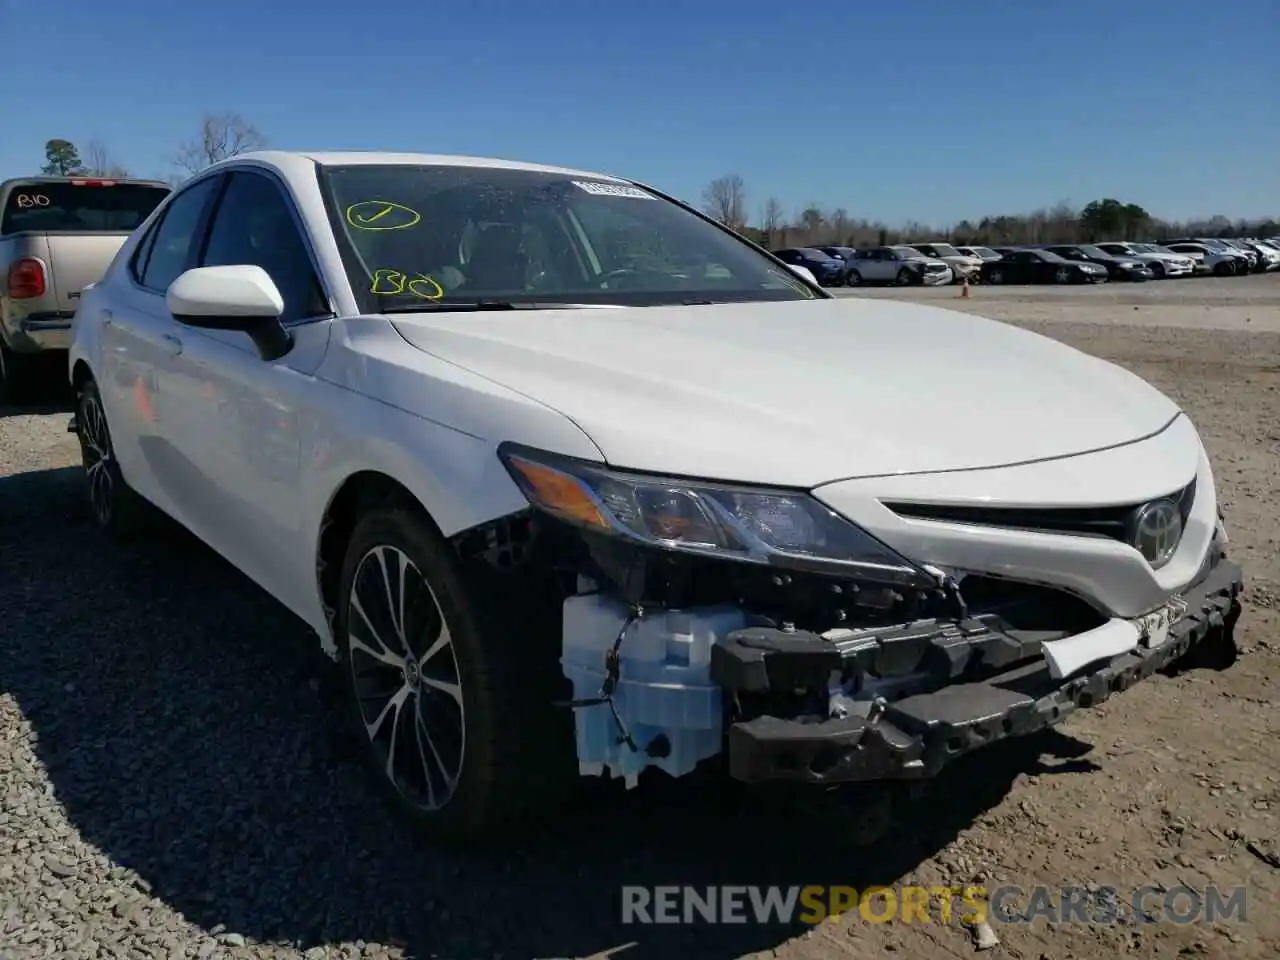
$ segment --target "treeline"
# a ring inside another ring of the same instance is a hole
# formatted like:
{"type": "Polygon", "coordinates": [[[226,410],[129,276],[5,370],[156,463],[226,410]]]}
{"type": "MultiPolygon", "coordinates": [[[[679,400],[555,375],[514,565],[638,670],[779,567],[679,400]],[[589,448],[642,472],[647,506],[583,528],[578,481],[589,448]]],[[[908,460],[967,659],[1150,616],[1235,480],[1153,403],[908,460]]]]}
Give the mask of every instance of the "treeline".
{"type": "MultiPolygon", "coordinates": [[[[239,114],[230,111],[218,114],[206,114],[202,120],[198,136],[180,144],[170,160],[173,170],[167,177],[155,177],[175,183],[220,160],[267,146],[267,140],[256,127],[239,114]]],[[[117,159],[102,141],[89,140],[81,151],[73,141],[54,137],[45,143],[45,161],[40,173],[50,176],[82,176],[112,178],[126,178],[134,174],[117,159]]]]}
{"type": "Polygon", "coordinates": [[[712,181],[703,193],[704,212],[770,248],[833,244],[863,247],[911,241],[946,241],[959,244],[1063,243],[1114,240],[1159,240],[1183,236],[1231,237],[1242,236],[1272,237],[1280,233],[1280,223],[1274,217],[1233,221],[1222,215],[1194,221],[1170,221],[1155,216],[1139,205],[1108,198],[1093,201],[1078,209],[1066,202],[1029,213],[986,216],[974,223],[966,219],[947,227],[911,221],[895,226],[854,216],[844,208],[827,209],[814,202],[790,217],[776,198],[768,198],[757,211],[754,224],[749,221],[747,192],[741,175],[731,174],[712,181]]]}

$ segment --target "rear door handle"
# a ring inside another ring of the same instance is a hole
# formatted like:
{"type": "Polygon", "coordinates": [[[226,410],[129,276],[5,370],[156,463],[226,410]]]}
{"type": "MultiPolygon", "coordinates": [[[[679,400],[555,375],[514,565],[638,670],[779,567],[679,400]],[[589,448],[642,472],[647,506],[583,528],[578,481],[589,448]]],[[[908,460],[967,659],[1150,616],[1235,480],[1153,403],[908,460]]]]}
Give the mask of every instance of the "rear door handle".
{"type": "Polygon", "coordinates": [[[183,343],[179,338],[173,335],[165,334],[160,338],[167,353],[172,356],[177,356],[181,354],[183,350],[183,343]]]}

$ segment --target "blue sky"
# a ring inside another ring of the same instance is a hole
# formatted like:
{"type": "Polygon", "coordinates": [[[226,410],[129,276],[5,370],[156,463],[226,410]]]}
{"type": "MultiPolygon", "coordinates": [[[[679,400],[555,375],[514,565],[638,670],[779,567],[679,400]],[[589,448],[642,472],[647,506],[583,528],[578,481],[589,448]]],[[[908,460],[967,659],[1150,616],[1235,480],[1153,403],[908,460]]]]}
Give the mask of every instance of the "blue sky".
{"type": "Polygon", "coordinates": [[[403,0],[217,0],[213,3],[149,0],[0,0],[5,52],[0,58],[0,179],[37,171],[46,139],[100,140],[136,175],[167,175],[178,142],[195,136],[203,111],[240,111],[283,149],[393,149],[480,154],[573,165],[631,176],[696,202],[710,179],[734,171],[744,178],[753,219],[768,195],[777,196],[790,212],[812,201],[894,224],[913,219],[944,227],[962,218],[1114,196],[1166,216],[1280,216],[1280,2],[1271,0],[1048,3],[1029,0],[847,0],[790,4],[757,0],[654,0],[649,4],[578,0],[457,0],[450,4],[403,0]]]}

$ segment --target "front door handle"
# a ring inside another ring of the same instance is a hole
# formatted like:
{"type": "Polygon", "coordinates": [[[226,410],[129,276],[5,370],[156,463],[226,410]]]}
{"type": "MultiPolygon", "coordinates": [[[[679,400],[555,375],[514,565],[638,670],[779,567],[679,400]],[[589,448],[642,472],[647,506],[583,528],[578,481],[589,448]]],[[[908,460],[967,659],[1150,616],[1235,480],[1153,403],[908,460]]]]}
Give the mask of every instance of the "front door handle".
{"type": "Polygon", "coordinates": [[[183,350],[183,343],[179,338],[173,335],[166,334],[160,337],[167,353],[172,356],[177,356],[181,354],[183,350]]]}

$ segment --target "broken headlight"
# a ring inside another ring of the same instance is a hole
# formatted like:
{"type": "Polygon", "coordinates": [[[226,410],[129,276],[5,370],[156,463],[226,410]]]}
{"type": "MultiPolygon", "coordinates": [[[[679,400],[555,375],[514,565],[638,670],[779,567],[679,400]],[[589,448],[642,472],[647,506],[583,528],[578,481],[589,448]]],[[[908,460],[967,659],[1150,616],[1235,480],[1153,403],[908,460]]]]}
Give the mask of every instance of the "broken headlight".
{"type": "Polygon", "coordinates": [[[577,526],[630,539],[656,548],[764,564],[828,572],[903,585],[933,583],[933,579],[916,565],[802,491],[762,489],[617,471],[596,464],[504,443],[498,453],[510,474],[532,506],[577,526]]]}

